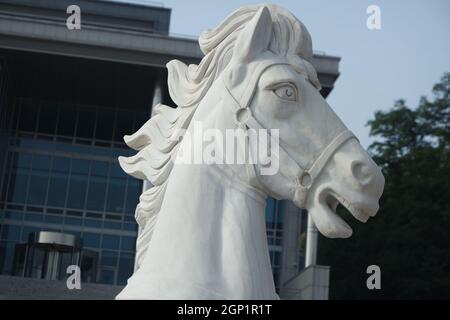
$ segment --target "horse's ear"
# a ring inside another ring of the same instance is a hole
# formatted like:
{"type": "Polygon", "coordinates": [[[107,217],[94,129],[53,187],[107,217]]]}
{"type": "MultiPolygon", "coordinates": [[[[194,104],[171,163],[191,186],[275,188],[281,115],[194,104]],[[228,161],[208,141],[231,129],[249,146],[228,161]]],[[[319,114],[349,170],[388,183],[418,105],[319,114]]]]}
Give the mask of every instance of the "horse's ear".
{"type": "Polygon", "coordinates": [[[247,24],[241,32],[236,41],[233,51],[233,58],[242,61],[251,61],[261,53],[267,50],[272,33],[272,19],[268,8],[265,6],[258,10],[258,11],[255,15],[247,24]]]}

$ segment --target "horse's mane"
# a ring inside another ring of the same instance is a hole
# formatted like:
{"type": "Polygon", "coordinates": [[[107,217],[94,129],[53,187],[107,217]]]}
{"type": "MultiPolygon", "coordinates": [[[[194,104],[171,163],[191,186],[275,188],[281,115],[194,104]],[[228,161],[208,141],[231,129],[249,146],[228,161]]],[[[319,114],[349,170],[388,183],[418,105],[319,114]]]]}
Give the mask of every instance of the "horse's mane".
{"type": "MultiPolygon", "coordinates": [[[[140,228],[136,249],[136,262],[138,268],[141,263],[150,241],[168,182],[168,178],[173,167],[172,157],[176,154],[180,146],[179,139],[175,135],[179,134],[180,130],[187,129],[198,105],[216,79],[230,62],[235,42],[241,31],[263,5],[244,6],[232,13],[216,28],[203,32],[199,39],[200,48],[205,55],[198,66],[193,64],[188,66],[177,60],[172,60],[167,64],[168,74],[168,85],[170,96],[178,107],[174,108],[160,104],[154,107],[153,116],[135,134],[123,137],[128,146],[139,151],[136,155],[129,157],[119,157],[120,164],[125,172],[139,179],[150,181],[154,186],[141,194],[136,210],[135,216],[140,228]]],[[[279,56],[297,56],[306,69],[311,82],[319,86],[316,73],[310,62],[312,58],[312,47],[310,35],[302,23],[295,18],[289,11],[274,5],[265,5],[270,11],[273,24],[273,32],[268,49],[279,56]]]]}

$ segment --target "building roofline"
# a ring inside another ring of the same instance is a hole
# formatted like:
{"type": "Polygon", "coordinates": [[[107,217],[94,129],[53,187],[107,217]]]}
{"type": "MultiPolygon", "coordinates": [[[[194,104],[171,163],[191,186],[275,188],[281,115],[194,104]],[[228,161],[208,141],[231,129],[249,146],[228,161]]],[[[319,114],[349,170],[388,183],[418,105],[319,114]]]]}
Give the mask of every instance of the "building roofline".
{"type": "MultiPolygon", "coordinates": [[[[67,16],[65,10],[57,15],[50,10],[30,10],[26,12],[16,3],[38,3],[42,4],[48,2],[95,3],[91,0],[1,0],[0,5],[0,48],[38,52],[120,62],[160,67],[164,67],[169,60],[178,59],[188,64],[193,63],[198,64],[204,55],[200,49],[197,39],[181,35],[174,35],[167,32],[158,33],[142,25],[135,25],[136,21],[124,20],[119,18],[106,16],[107,21],[102,20],[97,23],[97,15],[92,16],[90,21],[85,19],[82,23],[81,30],[68,30],[65,20],[67,16]],[[16,5],[10,5],[13,1],[16,5]]],[[[339,75],[339,67],[340,57],[327,55],[319,51],[314,53],[312,61],[319,75],[319,79],[328,93],[333,87],[335,82],[339,75]]],[[[118,5],[116,2],[106,1],[96,2],[96,4],[118,5]]],[[[135,3],[129,4],[117,3],[121,6],[123,5],[135,7],[135,3]]],[[[154,19],[159,19],[157,13],[154,19]]]]}
{"type": "Polygon", "coordinates": [[[136,0],[91,0],[56,0],[58,1],[50,0],[0,0],[4,4],[10,4],[20,6],[25,6],[35,8],[42,8],[51,10],[56,9],[58,10],[63,7],[67,8],[68,5],[79,5],[82,9],[84,4],[89,4],[93,6],[86,6],[87,11],[94,6],[101,4],[102,8],[109,7],[124,7],[144,9],[149,9],[165,11],[171,11],[171,8],[165,7],[163,3],[150,1],[142,1],[140,2],[136,0]]]}
{"type": "Polygon", "coordinates": [[[0,13],[45,20],[58,20],[65,23],[69,15],[66,11],[70,5],[79,5],[81,12],[81,23],[82,27],[88,25],[97,25],[112,26],[120,29],[141,30],[156,33],[169,34],[171,8],[122,2],[99,0],[0,0],[0,13]]]}
{"type": "Polygon", "coordinates": [[[127,5],[135,7],[137,6],[142,7],[149,7],[158,9],[159,8],[169,10],[171,10],[171,8],[165,7],[164,3],[156,1],[138,0],[84,0],[87,1],[91,1],[96,2],[100,1],[108,3],[117,3],[121,5],[127,5]]]}

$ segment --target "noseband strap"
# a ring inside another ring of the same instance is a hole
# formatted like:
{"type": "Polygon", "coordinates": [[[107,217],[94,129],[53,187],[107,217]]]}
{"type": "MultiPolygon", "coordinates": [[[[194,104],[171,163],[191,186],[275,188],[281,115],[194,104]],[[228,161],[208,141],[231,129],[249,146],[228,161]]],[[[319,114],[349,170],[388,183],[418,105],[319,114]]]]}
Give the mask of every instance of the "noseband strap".
{"type": "MultiPolygon", "coordinates": [[[[344,130],[335,137],[325,148],[321,153],[315,160],[312,165],[309,169],[303,169],[303,173],[300,175],[296,181],[297,186],[295,192],[296,193],[294,199],[296,199],[296,204],[304,206],[307,196],[309,190],[313,185],[317,178],[319,177],[322,170],[337,150],[347,141],[352,138],[356,138],[352,132],[348,130],[344,130]]],[[[294,162],[296,161],[291,158],[294,162]]],[[[280,149],[282,148],[280,145],[280,149]]]]}
{"type": "MultiPolygon", "coordinates": [[[[352,138],[356,138],[352,132],[348,130],[344,130],[337,135],[322,151],[309,168],[304,168],[297,163],[280,144],[279,148],[280,159],[289,159],[293,167],[293,171],[296,172],[294,179],[295,190],[294,191],[294,200],[296,204],[301,207],[305,207],[307,196],[310,189],[329,160],[334,154],[344,143],[352,138]]],[[[252,77],[252,86],[247,86],[247,92],[244,92],[240,100],[244,102],[242,105],[231,92],[225,80],[223,79],[226,95],[223,97],[228,107],[232,109],[237,123],[239,127],[245,130],[250,128],[255,130],[260,129],[268,129],[261,125],[253,115],[250,108],[250,103],[256,88],[257,81],[264,70],[271,65],[276,64],[285,64],[287,63],[274,62],[270,63],[263,63],[258,69],[261,73],[254,73],[252,77]],[[241,121],[238,115],[245,113],[245,119],[241,121]]],[[[249,181],[260,184],[254,164],[247,164],[247,172],[249,181]]]]}

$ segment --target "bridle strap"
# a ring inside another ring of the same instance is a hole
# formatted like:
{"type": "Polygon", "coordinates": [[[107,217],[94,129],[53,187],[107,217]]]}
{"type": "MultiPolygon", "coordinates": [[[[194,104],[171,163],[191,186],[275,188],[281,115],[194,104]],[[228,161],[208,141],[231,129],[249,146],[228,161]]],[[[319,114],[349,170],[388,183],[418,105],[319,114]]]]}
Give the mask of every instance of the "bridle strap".
{"type": "MultiPolygon", "coordinates": [[[[323,150],[314,161],[310,168],[304,168],[297,163],[280,144],[279,147],[280,159],[289,159],[294,167],[292,171],[296,173],[294,178],[295,190],[294,200],[299,207],[304,207],[309,190],[312,186],[329,160],[340,147],[347,141],[352,138],[356,138],[350,130],[344,130],[337,135],[323,150]]],[[[269,62],[264,61],[257,68],[258,72],[254,72],[245,90],[241,96],[241,99],[237,100],[231,92],[225,80],[221,77],[223,81],[226,95],[223,97],[227,105],[232,108],[236,122],[241,129],[246,130],[249,128],[254,129],[263,129],[267,130],[267,128],[263,127],[253,115],[250,108],[250,103],[253,97],[259,77],[265,69],[274,64],[289,64],[281,60],[269,62]],[[237,114],[245,112],[245,119],[240,119],[237,114]]],[[[255,166],[251,163],[257,163],[252,161],[247,166],[248,180],[261,186],[258,177],[255,166]]]]}
{"type": "MultiPolygon", "coordinates": [[[[297,187],[295,191],[296,194],[294,198],[297,199],[296,202],[297,205],[304,206],[309,190],[314,184],[314,183],[319,176],[322,170],[326,165],[330,159],[339,148],[347,141],[352,138],[356,138],[353,133],[349,130],[344,130],[335,137],[325,148],[315,160],[312,165],[309,169],[305,169],[296,181],[297,187]]],[[[294,162],[296,160],[291,158],[294,162]]]]}
{"type": "MultiPolygon", "coordinates": [[[[251,72],[252,73],[247,82],[244,90],[239,97],[232,95],[232,96],[238,103],[238,109],[244,108],[248,108],[252,100],[254,94],[256,90],[257,84],[262,73],[269,67],[276,65],[291,65],[285,57],[276,57],[269,60],[264,60],[257,62],[255,61],[251,63],[258,63],[251,72]]],[[[227,84],[225,82],[225,86],[230,93],[231,94],[227,84]]]]}
{"type": "Polygon", "coordinates": [[[344,143],[350,139],[355,137],[353,133],[349,130],[344,130],[329,143],[327,147],[323,150],[319,156],[314,162],[312,166],[307,171],[314,181],[320,174],[323,168],[324,168],[328,161],[333,155],[344,143]]]}

